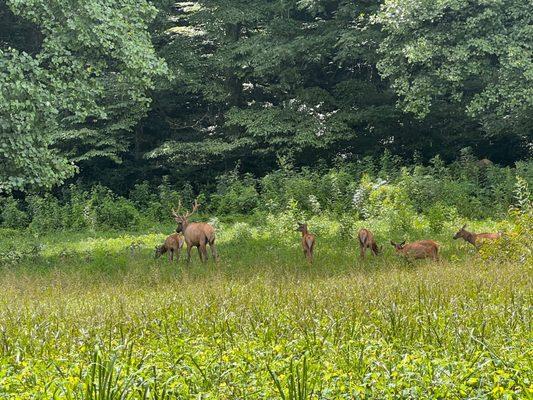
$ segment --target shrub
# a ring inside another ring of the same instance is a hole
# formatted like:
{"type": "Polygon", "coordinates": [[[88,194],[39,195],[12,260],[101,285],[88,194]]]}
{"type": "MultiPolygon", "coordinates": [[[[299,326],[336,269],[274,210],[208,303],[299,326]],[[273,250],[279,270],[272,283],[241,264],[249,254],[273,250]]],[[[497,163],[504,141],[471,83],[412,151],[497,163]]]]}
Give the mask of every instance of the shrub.
{"type": "Polygon", "coordinates": [[[28,226],[29,220],[27,213],[21,210],[19,201],[18,201],[12,197],[7,197],[9,198],[4,199],[0,205],[1,207],[0,216],[1,226],[7,228],[24,228],[28,226]]]}
{"type": "Polygon", "coordinates": [[[256,189],[256,185],[255,181],[251,175],[247,174],[240,178],[235,171],[228,174],[218,177],[217,192],[211,196],[212,206],[216,210],[218,214],[247,214],[251,213],[258,207],[259,201],[259,195],[256,189]]]}
{"type": "Polygon", "coordinates": [[[533,238],[533,211],[530,207],[528,210],[511,209],[509,213],[509,218],[512,223],[512,228],[508,231],[504,233],[503,237],[493,244],[481,246],[480,255],[484,260],[491,260],[512,261],[518,263],[530,263],[533,258],[533,251],[531,245],[533,238]]]}
{"type": "Polygon", "coordinates": [[[75,185],[71,185],[68,190],[69,194],[69,202],[65,205],[68,211],[64,217],[65,219],[65,227],[71,229],[95,228],[96,223],[94,214],[91,209],[90,193],[75,185]]]}
{"type": "Polygon", "coordinates": [[[145,209],[152,203],[157,200],[157,195],[153,189],[148,182],[144,181],[143,182],[136,184],[129,194],[129,200],[133,202],[138,209],[145,209]]]}
{"type": "Polygon", "coordinates": [[[425,214],[427,218],[430,228],[433,233],[441,233],[443,229],[448,223],[452,223],[457,220],[458,216],[457,210],[452,206],[447,206],[441,202],[437,202],[430,207],[425,214]]]}
{"type": "Polygon", "coordinates": [[[138,226],[140,221],[140,214],[131,202],[121,197],[116,198],[111,198],[107,199],[98,207],[97,214],[97,222],[99,227],[104,228],[118,229],[133,228],[138,226]]]}
{"type": "Polygon", "coordinates": [[[65,227],[65,221],[68,217],[68,208],[60,206],[58,199],[47,193],[44,197],[36,196],[28,196],[26,200],[29,208],[32,219],[29,226],[32,231],[39,232],[54,231],[62,229],[65,227]]]}
{"type": "Polygon", "coordinates": [[[152,202],[150,205],[150,212],[153,212],[158,221],[168,221],[170,214],[172,208],[176,208],[179,201],[181,198],[184,207],[191,204],[193,200],[192,189],[190,184],[186,183],[180,186],[180,191],[174,190],[171,185],[167,176],[164,176],[162,182],[158,187],[158,202],[152,202]]]}

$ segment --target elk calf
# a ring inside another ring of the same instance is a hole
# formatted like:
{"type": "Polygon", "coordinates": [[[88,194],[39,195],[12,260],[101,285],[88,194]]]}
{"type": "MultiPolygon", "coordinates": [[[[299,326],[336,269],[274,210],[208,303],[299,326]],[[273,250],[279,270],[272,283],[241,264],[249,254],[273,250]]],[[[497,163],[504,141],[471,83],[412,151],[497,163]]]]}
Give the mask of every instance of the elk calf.
{"type": "Polygon", "coordinates": [[[396,252],[403,255],[407,258],[419,259],[430,258],[436,261],[439,259],[438,254],[439,247],[437,243],[431,240],[423,240],[405,244],[405,240],[402,243],[398,244],[391,241],[391,243],[395,248],[396,252]]]}
{"type": "Polygon", "coordinates": [[[480,233],[478,234],[470,232],[466,230],[466,223],[453,237],[454,240],[460,238],[462,238],[469,243],[478,248],[480,244],[480,240],[494,240],[498,239],[502,237],[502,233],[480,233]]]}
{"type": "Polygon", "coordinates": [[[184,239],[182,235],[176,233],[167,237],[163,245],[156,247],[155,253],[155,257],[158,258],[163,254],[168,253],[168,257],[170,262],[172,262],[175,254],[176,256],[176,261],[179,261],[180,252],[182,247],[184,243],[184,239]]]}
{"type": "Polygon", "coordinates": [[[301,232],[302,236],[301,244],[303,249],[304,255],[308,261],[308,262],[313,263],[313,251],[315,243],[315,235],[309,233],[308,228],[306,223],[298,223],[298,228],[295,230],[301,232]]]}
{"type": "Polygon", "coordinates": [[[380,250],[377,245],[375,241],[373,233],[367,229],[361,229],[358,233],[358,238],[360,246],[360,254],[361,258],[364,258],[367,249],[370,249],[373,254],[377,256],[380,250]]]}
{"type": "Polygon", "coordinates": [[[198,210],[199,205],[196,200],[191,211],[180,215],[181,206],[181,202],[180,200],[177,210],[172,210],[173,216],[178,225],[176,229],[177,233],[183,232],[184,237],[187,244],[187,262],[190,262],[192,247],[197,247],[200,259],[203,263],[208,260],[207,248],[207,244],[209,244],[214,260],[218,262],[218,256],[215,243],[215,231],[211,224],[199,222],[189,222],[189,217],[198,210]]]}

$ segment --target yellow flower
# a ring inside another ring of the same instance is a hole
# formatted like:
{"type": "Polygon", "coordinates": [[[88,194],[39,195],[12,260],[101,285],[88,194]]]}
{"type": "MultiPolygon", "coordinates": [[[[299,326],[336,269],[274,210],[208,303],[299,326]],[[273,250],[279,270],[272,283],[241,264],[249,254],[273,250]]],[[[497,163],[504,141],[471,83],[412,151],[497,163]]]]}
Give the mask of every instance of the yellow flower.
{"type": "Polygon", "coordinates": [[[498,386],[494,387],[491,393],[496,396],[501,395],[505,392],[505,389],[501,386],[498,386]]]}
{"type": "Polygon", "coordinates": [[[472,378],[470,378],[467,382],[467,383],[469,386],[473,386],[477,384],[479,381],[479,379],[474,377],[472,378]]]}

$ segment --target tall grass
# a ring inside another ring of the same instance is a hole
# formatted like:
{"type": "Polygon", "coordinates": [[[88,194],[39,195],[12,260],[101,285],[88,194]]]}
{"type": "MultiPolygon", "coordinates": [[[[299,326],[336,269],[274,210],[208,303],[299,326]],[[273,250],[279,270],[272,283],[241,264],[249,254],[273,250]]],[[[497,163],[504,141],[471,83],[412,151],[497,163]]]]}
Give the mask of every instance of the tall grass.
{"type": "MultiPolygon", "coordinates": [[[[82,233],[38,237],[41,248],[35,257],[27,257],[3,268],[0,286],[0,398],[54,399],[156,399],[179,398],[253,399],[386,398],[525,398],[533,394],[531,360],[532,260],[520,262],[486,261],[466,244],[449,240],[450,231],[438,238],[443,246],[443,261],[407,263],[394,254],[390,245],[379,258],[358,259],[356,244],[350,237],[340,240],[326,228],[318,239],[315,264],[309,266],[302,256],[296,231],[279,238],[247,227],[222,227],[219,248],[222,259],[219,263],[200,264],[195,253],[191,265],[153,259],[152,247],[165,236],[159,233],[121,235],[95,234],[90,238],[82,233]]],[[[385,236],[378,232],[378,239],[384,244],[385,236]]]]}

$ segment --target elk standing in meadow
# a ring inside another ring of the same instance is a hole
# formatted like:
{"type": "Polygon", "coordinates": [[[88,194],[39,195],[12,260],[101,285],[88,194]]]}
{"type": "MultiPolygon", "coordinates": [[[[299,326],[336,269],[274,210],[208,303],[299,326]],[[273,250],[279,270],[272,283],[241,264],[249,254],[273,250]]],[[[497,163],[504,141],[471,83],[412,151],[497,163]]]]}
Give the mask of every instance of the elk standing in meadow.
{"type": "Polygon", "coordinates": [[[184,237],[177,233],[175,233],[167,237],[163,245],[156,247],[155,253],[155,257],[158,258],[163,254],[168,253],[169,261],[172,262],[175,254],[176,256],[176,262],[179,261],[180,252],[183,246],[184,242],[184,237]]]}
{"type": "Polygon", "coordinates": [[[377,256],[380,250],[377,245],[375,241],[373,233],[369,230],[364,228],[358,231],[358,238],[360,246],[360,254],[361,258],[364,258],[367,249],[370,249],[373,254],[377,256]]]}
{"type": "Polygon", "coordinates": [[[313,251],[315,243],[315,235],[309,233],[308,228],[306,223],[298,223],[298,228],[295,230],[301,232],[302,236],[302,241],[301,241],[304,254],[307,260],[311,263],[313,262],[313,251]]]}
{"type": "Polygon", "coordinates": [[[201,222],[189,222],[189,217],[200,207],[196,199],[192,209],[192,210],[181,215],[181,201],[179,201],[178,208],[177,210],[172,209],[172,214],[175,220],[178,224],[176,231],[178,233],[183,232],[184,238],[187,245],[187,261],[189,264],[190,260],[192,247],[197,247],[200,259],[202,262],[206,262],[208,258],[206,245],[209,244],[214,261],[218,261],[218,257],[215,242],[215,230],[210,224],[201,222]]]}
{"type": "Polygon", "coordinates": [[[398,244],[392,241],[391,240],[391,244],[395,247],[396,252],[403,255],[407,258],[419,259],[430,258],[436,261],[439,259],[438,254],[439,246],[435,241],[429,240],[422,240],[406,244],[404,240],[402,243],[398,244]]]}
{"type": "Polygon", "coordinates": [[[477,248],[479,248],[480,242],[484,240],[494,240],[498,239],[502,237],[502,232],[496,233],[482,233],[476,234],[465,230],[466,224],[453,236],[454,240],[459,238],[463,238],[463,239],[477,248]]]}

